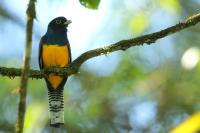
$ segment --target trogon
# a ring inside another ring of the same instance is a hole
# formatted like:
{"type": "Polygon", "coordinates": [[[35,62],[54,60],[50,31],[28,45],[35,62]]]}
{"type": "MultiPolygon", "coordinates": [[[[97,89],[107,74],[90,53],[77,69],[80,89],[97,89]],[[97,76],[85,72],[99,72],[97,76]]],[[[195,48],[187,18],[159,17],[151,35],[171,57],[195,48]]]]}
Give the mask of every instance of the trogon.
{"type": "MultiPolygon", "coordinates": [[[[71,62],[71,53],[70,46],[67,35],[67,28],[71,21],[66,19],[65,17],[58,17],[54,19],[48,24],[47,33],[41,38],[39,46],[39,65],[40,69],[43,69],[54,66],[64,68],[62,67],[67,67],[71,62]]],[[[45,79],[47,86],[48,90],[48,94],[50,114],[50,126],[57,127],[58,127],[63,124],[64,124],[64,103],[63,94],[64,86],[67,80],[67,77],[58,76],[58,75],[51,73],[46,76],[45,79]]]]}

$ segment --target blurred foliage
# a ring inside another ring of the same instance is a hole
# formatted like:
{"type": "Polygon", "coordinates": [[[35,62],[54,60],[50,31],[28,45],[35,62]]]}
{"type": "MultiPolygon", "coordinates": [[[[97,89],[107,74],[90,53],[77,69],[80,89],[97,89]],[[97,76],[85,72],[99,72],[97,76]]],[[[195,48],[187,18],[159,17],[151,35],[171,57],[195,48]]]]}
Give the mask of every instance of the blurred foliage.
{"type": "Polygon", "coordinates": [[[16,22],[14,23],[22,27],[25,27],[25,22],[22,21],[19,17],[20,16],[15,16],[17,15],[13,13],[9,10],[8,10],[6,6],[5,6],[3,1],[0,1],[0,21],[11,20],[9,21],[16,22]]]}
{"type": "MultiPolygon", "coordinates": [[[[101,68],[105,68],[105,62],[101,62],[98,72],[93,71],[86,65],[82,67],[79,74],[70,77],[65,88],[64,96],[65,98],[65,126],[58,130],[61,132],[76,133],[167,133],[181,127],[181,133],[185,126],[192,132],[197,132],[200,128],[199,122],[200,102],[200,75],[200,63],[198,58],[196,65],[189,69],[185,68],[181,63],[181,59],[188,49],[194,48],[199,49],[200,43],[199,33],[200,31],[200,26],[198,25],[172,36],[167,37],[149,46],[135,47],[123,52],[118,52],[120,57],[115,60],[118,64],[114,70],[106,75],[101,75],[101,68]]],[[[105,36],[112,39],[118,40],[136,35],[138,36],[147,33],[153,32],[176,23],[188,16],[193,14],[199,12],[200,1],[196,0],[189,1],[183,0],[139,0],[131,1],[111,0],[107,18],[109,18],[102,28],[101,36],[105,36]],[[112,34],[108,34],[111,26],[115,28],[112,34]]],[[[27,100],[27,108],[25,124],[25,132],[29,133],[42,132],[53,132],[48,123],[48,110],[47,91],[43,80],[30,79],[27,100]]],[[[7,77],[0,77],[0,110],[1,114],[0,121],[0,132],[13,132],[15,124],[17,111],[19,78],[11,79],[7,77]]],[[[96,9],[101,1],[89,0],[82,0],[81,3],[88,8],[96,9]]],[[[1,57],[0,63],[7,65],[5,62],[9,63],[13,66],[18,64],[13,64],[12,59],[1,57]]],[[[193,55],[188,55],[188,63],[194,59],[193,55]]],[[[96,64],[99,58],[95,58],[92,64],[96,64]]],[[[1,10],[1,4],[0,9],[1,14],[6,14],[5,10],[1,10]]],[[[36,62],[37,59],[32,59],[36,62]]],[[[106,55],[108,57],[113,55],[106,55]]]]}
{"type": "Polygon", "coordinates": [[[10,14],[7,13],[7,12],[1,4],[0,7],[0,16],[3,17],[7,18],[11,18],[10,14]]]}
{"type": "Polygon", "coordinates": [[[174,11],[179,12],[181,7],[179,6],[181,6],[179,0],[160,0],[160,4],[162,8],[163,7],[170,10],[174,11]]]}
{"type": "Polygon", "coordinates": [[[100,1],[101,0],[79,0],[81,4],[87,8],[92,9],[97,9],[99,5],[100,1]]]}
{"type": "Polygon", "coordinates": [[[144,15],[144,12],[139,13],[139,11],[136,16],[134,16],[130,22],[130,27],[133,32],[137,35],[139,35],[145,31],[145,30],[148,26],[148,17],[145,13],[144,15]]]}

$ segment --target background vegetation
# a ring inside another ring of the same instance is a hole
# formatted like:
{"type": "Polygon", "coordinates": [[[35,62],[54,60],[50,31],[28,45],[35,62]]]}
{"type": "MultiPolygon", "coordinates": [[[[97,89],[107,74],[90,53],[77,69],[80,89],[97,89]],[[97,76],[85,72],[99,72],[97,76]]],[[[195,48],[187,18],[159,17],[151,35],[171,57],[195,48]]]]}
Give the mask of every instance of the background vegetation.
{"type": "MultiPolygon", "coordinates": [[[[169,132],[185,120],[199,112],[200,108],[200,76],[199,49],[200,41],[199,36],[200,26],[199,25],[172,36],[167,37],[150,46],[146,45],[139,47],[135,47],[131,48],[125,52],[117,52],[103,56],[91,59],[82,66],[79,74],[70,77],[65,87],[65,127],[59,130],[71,133],[136,133],[164,133],[169,132]]],[[[36,5],[37,17],[34,27],[34,33],[33,50],[31,68],[38,68],[37,59],[39,39],[45,33],[48,22],[55,17],[62,15],[72,20],[72,23],[69,28],[69,38],[72,48],[73,60],[83,52],[87,50],[103,46],[121,40],[160,30],[169,26],[173,25],[186,17],[199,12],[200,2],[197,0],[128,0],[124,1],[120,0],[82,0],[78,1],[70,0],[38,0],[36,5]]],[[[1,0],[0,5],[0,65],[7,67],[21,67],[25,40],[25,12],[28,1],[24,0],[19,4],[17,0],[1,0]]],[[[53,132],[48,125],[48,111],[47,90],[43,80],[30,79],[28,89],[27,106],[25,122],[25,133],[53,132]]],[[[19,78],[0,77],[0,132],[14,132],[17,115],[18,96],[19,78]]],[[[197,123],[196,131],[190,131],[197,133],[200,128],[200,119],[194,119],[192,123],[197,123]]],[[[189,127],[194,126],[189,122],[189,127]]]]}

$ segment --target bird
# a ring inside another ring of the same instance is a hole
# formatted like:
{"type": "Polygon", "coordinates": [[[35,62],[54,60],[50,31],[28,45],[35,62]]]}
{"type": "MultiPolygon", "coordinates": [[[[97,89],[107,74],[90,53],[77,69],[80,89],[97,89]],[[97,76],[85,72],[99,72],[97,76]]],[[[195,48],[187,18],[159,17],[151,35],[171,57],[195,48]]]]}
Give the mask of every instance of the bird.
{"type": "MultiPolygon", "coordinates": [[[[47,32],[41,37],[39,45],[39,57],[38,55],[39,66],[40,70],[51,67],[58,67],[63,68],[69,66],[71,63],[71,50],[67,34],[67,28],[71,21],[62,16],[58,17],[57,17],[48,23],[47,32]]],[[[50,126],[55,127],[59,127],[64,124],[64,99],[63,94],[64,86],[66,82],[68,77],[59,76],[53,73],[50,73],[44,78],[46,82],[48,93],[49,108],[50,126]]]]}

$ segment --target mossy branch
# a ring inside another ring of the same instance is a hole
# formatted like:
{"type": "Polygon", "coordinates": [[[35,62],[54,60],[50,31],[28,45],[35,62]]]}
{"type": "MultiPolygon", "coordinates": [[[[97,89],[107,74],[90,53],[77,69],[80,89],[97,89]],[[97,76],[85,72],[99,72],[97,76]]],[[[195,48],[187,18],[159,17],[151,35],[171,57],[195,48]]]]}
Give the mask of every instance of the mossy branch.
{"type": "MultiPolygon", "coordinates": [[[[32,78],[42,78],[46,76],[50,73],[55,73],[62,76],[68,76],[74,74],[76,74],[79,70],[80,66],[86,61],[94,57],[106,54],[120,50],[122,50],[124,51],[129,48],[135,46],[139,46],[145,44],[145,43],[149,45],[156,42],[157,40],[165,37],[175,33],[192,26],[195,25],[200,22],[200,13],[194,15],[189,17],[185,20],[175,25],[160,31],[145,35],[130,39],[126,40],[122,40],[118,42],[107,46],[102,48],[98,48],[93,50],[88,51],[82,54],[76,59],[75,59],[69,67],[65,68],[49,68],[44,70],[38,71],[40,70],[30,70],[28,76],[32,78]]],[[[7,76],[11,77],[20,76],[21,74],[21,69],[14,68],[10,68],[0,67],[0,74],[3,76],[7,76]]]]}

